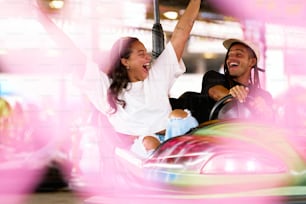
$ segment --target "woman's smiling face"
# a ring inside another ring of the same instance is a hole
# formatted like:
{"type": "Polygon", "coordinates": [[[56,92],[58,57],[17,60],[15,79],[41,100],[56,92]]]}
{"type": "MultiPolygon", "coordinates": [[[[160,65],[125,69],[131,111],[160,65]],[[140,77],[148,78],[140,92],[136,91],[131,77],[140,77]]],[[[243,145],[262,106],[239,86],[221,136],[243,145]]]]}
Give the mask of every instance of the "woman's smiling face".
{"type": "Polygon", "coordinates": [[[137,41],[132,44],[130,57],[127,59],[122,58],[121,61],[123,65],[127,68],[129,79],[132,82],[142,81],[147,78],[149,69],[150,69],[151,63],[151,56],[148,54],[146,49],[144,45],[139,41],[137,41]]]}

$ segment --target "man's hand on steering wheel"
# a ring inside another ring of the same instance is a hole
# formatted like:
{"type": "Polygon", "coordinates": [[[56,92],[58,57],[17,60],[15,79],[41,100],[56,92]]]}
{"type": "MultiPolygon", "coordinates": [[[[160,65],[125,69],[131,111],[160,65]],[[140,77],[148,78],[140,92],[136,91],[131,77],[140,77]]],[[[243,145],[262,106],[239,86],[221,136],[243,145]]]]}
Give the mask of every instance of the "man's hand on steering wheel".
{"type": "Polygon", "coordinates": [[[251,100],[250,99],[249,104],[252,108],[252,109],[256,110],[256,114],[260,116],[264,116],[269,118],[267,119],[273,119],[274,117],[274,112],[272,107],[268,105],[263,97],[257,96],[258,97],[253,97],[253,100],[251,100]]]}
{"type": "Polygon", "coordinates": [[[244,86],[238,85],[237,85],[233,87],[229,90],[229,94],[230,94],[241,103],[245,103],[247,96],[248,98],[249,88],[244,86]]]}

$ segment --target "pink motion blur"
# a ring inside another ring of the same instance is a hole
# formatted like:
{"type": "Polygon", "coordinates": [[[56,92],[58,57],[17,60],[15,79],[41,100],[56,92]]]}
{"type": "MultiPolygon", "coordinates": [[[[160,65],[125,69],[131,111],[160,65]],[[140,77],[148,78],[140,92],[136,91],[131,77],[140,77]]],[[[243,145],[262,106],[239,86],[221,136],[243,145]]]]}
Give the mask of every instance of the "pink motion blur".
{"type": "MultiPolygon", "coordinates": [[[[150,195],[145,188],[136,193],[124,187],[132,183],[115,179],[118,174],[127,174],[127,170],[122,166],[118,169],[118,161],[113,159],[118,141],[116,134],[104,117],[97,115],[87,100],[78,90],[76,74],[85,67],[88,61],[103,62],[109,48],[109,43],[122,33],[110,33],[114,26],[118,31],[127,16],[131,15],[131,19],[138,18],[137,14],[124,12],[128,3],[120,0],[110,1],[93,0],[89,1],[65,0],[62,9],[46,9],[46,0],[34,0],[6,1],[0,0],[0,100],[0,197],[0,202],[17,204],[26,203],[29,195],[34,193],[49,166],[56,162],[59,166],[65,180],[82,200],[85,194],[87,204],[102,203],[191,203],[202,203],[193,196],[185,196],[183,191],[179,195],[161,188],[164,186],[154,186],[161,191],[150,195]],[[109,32],[99,37],[99,30],[109,30],[109,32]],[[103,28],[97,28],[96,25],[103,25],[103,28]],[[102,194],[106,197],[94,197],[102,194]],[[114,193],[112,189],[120,189],[114,193]],[[108,179],[99,180],[104,177],[108,179]]],[[[276,101],[274,109],[277,113],[277,122],[280,126],[293,130],[296,135],[305,136],[306,118],[306,84],[302,84],[306,76],[304,55],[294,53],[306,53],[306,40],[295,50],[291,47],[284,46],[284,63],[284,73],[289,75],[280,93],[275,96],[276,101]],[[300,79],[301,84],[292,82],[300,79]]],[[[264,1],[254,0],[243,1],[239,0],[206,0],[212,5],[226,15],[233,16],[244,25],[249,21],[256,21],[260,24],[269,23],[290,26],[291,29],[305,27],[306,5],[305,0],[268,0],[264,1]]],[[[243,200],[250,203],[280,203],[283,199],[267,200],[257,198],[243,200]]],[[[137,166],[140,160],[124,153],[124,157],[137,166]]],[[[226,199],[226,194],[222,194],[222,202],[237,203],[235,198],[226,199]]],[[[142,0],[145,5],[153,2],[142,0]]],[[[270,77],[264,84],[269,85],[270,77]]],[[[272,91],[279,88],[270,86],[272,91]]],[[[219,203],[212,198],[211,203],[219,203]]],[[[279,67],[273,67],[276,71],[279,67]]]]}

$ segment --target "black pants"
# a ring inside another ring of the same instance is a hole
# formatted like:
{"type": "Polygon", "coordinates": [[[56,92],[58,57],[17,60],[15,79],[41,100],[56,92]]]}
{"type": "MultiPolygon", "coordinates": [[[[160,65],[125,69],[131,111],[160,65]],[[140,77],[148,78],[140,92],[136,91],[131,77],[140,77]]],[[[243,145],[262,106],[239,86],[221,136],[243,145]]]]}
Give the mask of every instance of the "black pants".
{"type": "Polygon", "coordinates": [[[170,98],[170,103],[172,107],[172,109],[188,109],[190,110],[192,115],[196,118],[199,123],[202,123],[209,120],[209,109],[211,109],[207,106],[209,105],[207,97],[206,97],[199,93],[195,92],[186,92],[183,94],[178,98],[170,98]]]}

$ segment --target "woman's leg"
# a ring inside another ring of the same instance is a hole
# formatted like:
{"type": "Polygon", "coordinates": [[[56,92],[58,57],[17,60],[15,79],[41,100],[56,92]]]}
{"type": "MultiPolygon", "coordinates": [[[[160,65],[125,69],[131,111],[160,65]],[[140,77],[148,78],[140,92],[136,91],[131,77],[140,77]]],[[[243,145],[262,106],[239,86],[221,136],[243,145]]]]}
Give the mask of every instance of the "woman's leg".
{"type": "Polygon", "coordinates": [[[160,144],[160,142],[156,137],[152,136],[146,136],[143,138],[143,142],[142,140],[143,145],[147,152],[148,151],[154,151],[160,144]]]}
{"type": "Polygon", "coordinates": [[[165,136],[165,140],[177,136],[182,135],[188,132],[199,125],[198,121],[192,116],[190,111],[186,109],[182,110],[183,109],[175,109],[170,114],[168,123],[165,136]]]}
{"type": "Polygon", "coordinates": [[[152,154],[152,153],[160,144],[161,143],[158,137],[158,136],[153,135],[155,136],[142,136],[135,139],[133,144],[131,148],[131,151],[135,153],[139,156],[145,158],[152,154]]]}

